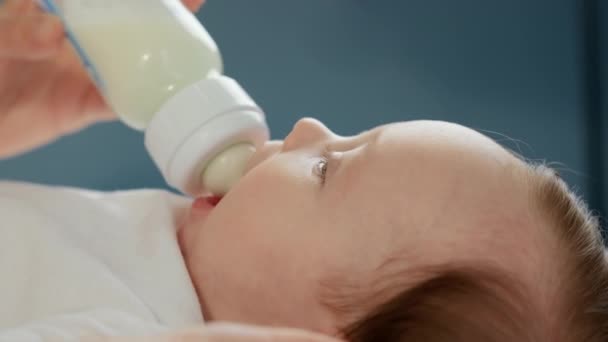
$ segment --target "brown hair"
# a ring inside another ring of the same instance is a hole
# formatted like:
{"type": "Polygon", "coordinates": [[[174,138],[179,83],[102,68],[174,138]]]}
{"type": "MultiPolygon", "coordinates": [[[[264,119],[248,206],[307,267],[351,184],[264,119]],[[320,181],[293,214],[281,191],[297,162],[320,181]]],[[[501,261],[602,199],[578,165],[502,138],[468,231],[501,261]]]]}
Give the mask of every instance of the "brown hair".
{"type": "Polygon", "coordinates": [[[554,284],[558,303],[554,306],[557,310],[548,313],[536,308],[524,286],[504,272],[485,267],[474,268],[443,266],[431,271],[424,281],[377,305],[363,317],[356,319],[343,329],[343,336],[350,342],[433,341],[552,341],[593,342],[608,341],[608,264],[598,221],[551,168],[540,165],[531,165],[526,168],[526,176],[529,186],[532,208],[540,213],[540,223],[554,230],[564,250],[565,261],[558,284],[554,284]],[[545,322],[555,322],[547,327],[545,322]]]}

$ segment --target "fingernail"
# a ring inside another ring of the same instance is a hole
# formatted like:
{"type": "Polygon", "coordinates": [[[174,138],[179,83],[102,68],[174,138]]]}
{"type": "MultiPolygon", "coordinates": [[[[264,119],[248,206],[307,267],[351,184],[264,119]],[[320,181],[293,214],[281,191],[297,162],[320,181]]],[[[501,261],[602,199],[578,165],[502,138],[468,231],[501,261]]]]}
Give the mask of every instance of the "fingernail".
{"type": "Polygon", "coordinates": [[[39,42],[44,43],[53,43],[57,41],[62,35],[61,27],[60,26],[60,22],[56,18],[48,16],[49,17],[45,17],[37,27],[36,32],[36,38],[39,42]]]}

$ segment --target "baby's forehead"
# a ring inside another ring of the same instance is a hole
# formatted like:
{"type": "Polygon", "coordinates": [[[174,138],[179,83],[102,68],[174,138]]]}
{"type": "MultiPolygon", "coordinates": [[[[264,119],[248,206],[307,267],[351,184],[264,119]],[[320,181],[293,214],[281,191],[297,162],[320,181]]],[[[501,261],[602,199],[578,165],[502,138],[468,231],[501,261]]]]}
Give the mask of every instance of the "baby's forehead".
{"type": "Polygon", "coordinates": [[[432,122],[415,122],[383,126],[365,161],[358,164],[360,168],[356,183],[350,184],[350,194],[339,205],[347,215],[346,223],[366,231],[373,228],[373,233],[367,234],[366,243],[381,246],[383,251],[392,251],[376,262],[382,263],[399,253],[399,259],[433,265],[448,262],[463,263],[473,261],[493,263],[522,275],[533,274],[537,269],[529,269],[529,259],[546,254],[538,245],[547,245],[548,237],[544,230],[530,228],[536,223],[530,215],[529,198],[529,183],[524,176],[527,166],[489,138],[461,126],[432,122]],[[526,252],[513,255],[514,250],[526,252]]]}
{"type": "Polygon", "coordinates": [[[486,197],[497,197],[500,193],[505,200],[507,192],[516,188],[517,179],[511,176],[513,168],[523,168],[523,163],[514,157],[494,141],[475,131],[459,125],[434,121],[412,121],[381,126],[371,131],[371,137],[361,157],[345,164],[347,171],[340,174],[340,190],[339,203],[343,200],[349,204],[348,210],[361,207],[363,212],[368,212],[373,208],[386,215],[387,211],[411,214],[429,215],[447,205],[476,206],[487,202],[486,197]]]}
{"type": "Polygon", "coordinates": [[[427,121],[414,121],[389,125],[378,128],[377,136],[364,160],[359,165],[358,175],[349,186],[354,198],[352,206],[358,206],[365,209],[360,212],[368,213],[374,209],[385,217],[390,217],[395,221],[403,221],[407,224],[415,224],[423,226],[439,217],[453,221],[464,218],[478,216],[485,210],[519,211],[518,198],[524,194],[525,184],[518,178],[513,176],[513,168],[524,168],[523,164],[491,139],[466,127],[443,122],[427,121]]]}
{"type": "Polygon", "coordinates": [[[492,139],[470,128],[457,124],[440,121],[410,121],[385,125],[376,128],[378,136],[376,140],[378,146],[390,153],[406,157],[405,152],[413,152],[417,149],[423,152],[432,152],[436,155],[449,154],[447,153],[474,155],[493,159],[504,158],[511,160],[512,155],[492,139]]]}
{"type": "Polygon", "coordinates": [[[521,166],[521,162],[493,140],[477,132],[466,127],[450,123],[434,121],[412,121],[382,126],[376,129],[375,136],[370,143],[370,152],[366,156],[365,165],[361,171],[376,175],[381,174],[383,179],[387,182],[401,180],[406,176],[426,179],[430,177],[444,178],[448,177],[476,175],[475,181],[479,182],[494,178],[504,170],[514,166],[521,166]]]}

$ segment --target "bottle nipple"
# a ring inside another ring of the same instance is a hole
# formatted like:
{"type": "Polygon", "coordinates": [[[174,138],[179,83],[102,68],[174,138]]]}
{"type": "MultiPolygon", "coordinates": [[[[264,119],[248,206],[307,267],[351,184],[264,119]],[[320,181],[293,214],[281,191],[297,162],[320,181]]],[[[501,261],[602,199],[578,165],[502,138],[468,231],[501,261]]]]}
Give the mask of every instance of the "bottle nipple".
{"type": "Polygon", "coordinates": [[[249,143],[240,143],[232,146],[221,152],[210,161],[202,174],[203,187],[214,195],[225,195],[229,190],[243,175],[248,162],[251,157],[255,152],[255,147],[249,143]]]}

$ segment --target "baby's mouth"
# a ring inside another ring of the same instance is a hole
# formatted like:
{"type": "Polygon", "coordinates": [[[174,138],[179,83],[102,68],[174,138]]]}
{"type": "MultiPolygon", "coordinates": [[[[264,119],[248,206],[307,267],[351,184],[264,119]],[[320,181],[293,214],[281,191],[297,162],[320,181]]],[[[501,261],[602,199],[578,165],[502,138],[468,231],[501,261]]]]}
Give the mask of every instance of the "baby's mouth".
{"type": "Polygon", "coordinates": [[[218,205],[221,200],[222,197],[218,196],[208,196],[204,197],[200,197],[194,200],[193,204],[192,205],[193,208],[204,208],[210,205],[210,206],[214,207],[218,205]]]}
{"type": "Polygon", "coordinates": [[[207,197],[200,197],[195,199],[192,203],[190,210],[190,220],[199,220],[207,217],[212,210],[217,206],[221,199],[221,197],[215,196],[211,196],[207,197]]]}

